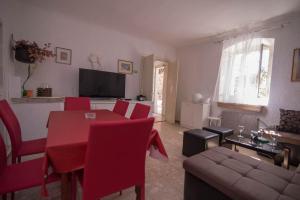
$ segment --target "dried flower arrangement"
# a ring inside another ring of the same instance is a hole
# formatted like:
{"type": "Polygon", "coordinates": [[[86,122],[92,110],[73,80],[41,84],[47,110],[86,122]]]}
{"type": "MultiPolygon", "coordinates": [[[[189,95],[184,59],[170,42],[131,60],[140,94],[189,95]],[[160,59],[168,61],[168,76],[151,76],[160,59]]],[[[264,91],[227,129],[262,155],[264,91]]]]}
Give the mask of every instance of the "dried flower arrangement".
{"type": "Polygon", "coordinates": [[[17,40],[19,41],[15,41],[15,45],[13,46],[13,50],[15,50],[15,57],[18,61],[28,63],[33,63],[36,61],[40,62],[41,64],[45,59],[50,57],[54,57],[55,55],[49,48],[51,47],[51,43],[45,43],[43,48],[39,47],[37,43],[24,40],[17,40]]]}
{"type": "Polygon", "coordinates": [[[39,47],[37,43],[24,40],[20,40],[16,41],[13,40],[14,44],[11,49],[15,51],[15,59],[23,63],[27,63],[28,65],[28,69],[27,76],[22,85],[22,96],[27,97],[32,95],[32,93],[32,89],[31,92],[30,92],[25,89],[25,85],[31,76],[33,72],[33,68],[32,70],[30,64],[37,62],[41,63],[46,60],[46,58],[54,57],[56,55],[50,50],[49,49],[51,45],[50,43],[46,43],[45,42],[44,47],[39,47]],[[31,94],[31,95],[27,95],[30,94],[31,94]]]}

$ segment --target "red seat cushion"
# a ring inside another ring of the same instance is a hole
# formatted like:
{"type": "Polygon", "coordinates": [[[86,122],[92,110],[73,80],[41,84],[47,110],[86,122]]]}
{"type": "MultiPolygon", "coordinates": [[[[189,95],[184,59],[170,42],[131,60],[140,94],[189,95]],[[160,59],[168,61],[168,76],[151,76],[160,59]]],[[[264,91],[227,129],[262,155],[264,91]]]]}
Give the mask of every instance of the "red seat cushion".
{"type": "Polygon", "coordinates": [[[79,177],[79,178],[83,184],[83,199],[98,199],[114,192],[116,192],[132,186],[135,186],[139,188],[138,199],[143,200],[145,195],[144,191],[145,181],[145,160],[148,140],[153,126],[154,118],[147,118],[149,119],[128,120],[109,122],[93,121],[90,126],[90,130],[85,159],[83,179],[79,177]]]}
{"type": "Polygon", "coordinates": [[[129,105],[129,102],[127,101],[117,100],[113,109],[113,112],[119,114],[123,116],[125,116],[129,105]]]}
{"type": "Polygon", "coordinates": [[[40,158],[41,159],[37,159],[23,162],[19,164],[16,164],[10,165],[5,168],[4,169],[0,175],[0,194],[7,193],[28,188],[35,186],[41,185],[43,182],[44,173],[42,167],[44,159],[40,158]]]}
{"type": "Polygon", "coordinates": [[[64,109],[65,111],[74,110],[90,110],[90,98],[86,97],[67,97],[65,98],[64,109]]]}
{"type": "Polygon", "coordinates": [[[130,119],[140,119],[147,118],[149,114],[151,108],[150,106],[138,103],[137,102],[131,114],[130,119]]]}
{"type": "Polygon", "coordinates": [[[42,138],[40,139],[33,140],[27,141],[23,141],[21,145],[19,150],[18,155],[22,156],[45,152],[46,140],[46,138],[42,138]]]}

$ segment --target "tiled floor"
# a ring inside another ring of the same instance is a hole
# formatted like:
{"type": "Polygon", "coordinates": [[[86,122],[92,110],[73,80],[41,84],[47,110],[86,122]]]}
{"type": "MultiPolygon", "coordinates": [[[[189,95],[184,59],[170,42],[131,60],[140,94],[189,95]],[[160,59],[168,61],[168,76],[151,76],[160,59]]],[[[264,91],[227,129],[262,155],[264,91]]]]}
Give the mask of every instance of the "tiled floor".
{"type": "MultiPolygon", "coordinates": [[[[169,156],[169,161],[163,161],[157,160],[147,157],[146,166],[146,200],[183,200],[183,191],[184,171],[182,167],[182,161],[186,158],[181,154],[182,146],[182,142],[183,132],[185,129],[180,127],[176,125],[171,125],[167,123],[155,123],[155,126],[159,131],[164,144],[169,156]]],[[[48,199],[55,200],[60,199],[60,183],[49,184],[48,188],[50,195],[48,198],[44,198],[40,197],[40,188],[38,187],[22,191],[16,193],[16,200],[23,200],[28,199],[32,200],[41,199],[48,199]]],[[[119,196],[117,192],[103,199],[105,200],[131,200],[135,199],[135,195],[134,188],[129,188],[131,189],[124,190],[122,196],[119,196]]],[[[240,149],[240,152],[251,156],[271,162],[269,159],[259,157],[255,152],[244,149],[240,149]]],[[[81,192],[79,188],[78,199],[82,199],[80,197],[81,192]]]]}

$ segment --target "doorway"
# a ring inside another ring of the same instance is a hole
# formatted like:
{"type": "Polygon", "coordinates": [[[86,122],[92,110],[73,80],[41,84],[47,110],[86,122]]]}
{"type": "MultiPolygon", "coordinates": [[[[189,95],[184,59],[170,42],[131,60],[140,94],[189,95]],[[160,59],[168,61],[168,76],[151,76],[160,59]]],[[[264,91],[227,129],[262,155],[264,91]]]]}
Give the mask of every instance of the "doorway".
{"type": "Polygon", "coordinates": [[[153,90],[154,110],[154,115],[156,119],[156,121],[164,121],[165,119],[165,115],[166,95],[166,88],[167,78],[168,64],[167,62],[159,61],[155,61],[154,63],[154,67],[153,86],[153,90]]]}

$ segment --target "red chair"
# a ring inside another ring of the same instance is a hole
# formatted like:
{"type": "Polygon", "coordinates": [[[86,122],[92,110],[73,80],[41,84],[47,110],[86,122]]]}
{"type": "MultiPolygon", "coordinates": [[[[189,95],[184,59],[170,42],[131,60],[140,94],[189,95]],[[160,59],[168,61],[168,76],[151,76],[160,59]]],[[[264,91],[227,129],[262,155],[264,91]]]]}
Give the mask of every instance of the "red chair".
{"type": "Polygon", "coordinates": [[[137,102],[131,114],[130,119],[138,119],[147,118],[149,114],[150,110],[150,106],[138,103],[137,102]]]}
{"type": "Polygon", "coordinates": [[[19,163],[20,161],[21,163],[21,156],[31,155],[34,154],[45,152],[46,138],[37,139],[33,140],[26,141],[22,141],[21,130],[20,125],[16,116],[10,106],[6,100],[1,100],[0,103],[0,116],[4,124],[8,131],[10,137],[12,148],[12,163],[16,163],[17,158],[19,163]]]}
{"type": "Polygon", "coordinates": [[[127,101],[117,100],[113,109],[113,112],[119,114],[123,116],[125,116],[126,113],[129,105],[129,102],[127,101]]]}
{"type": "MultiPolygon", "coordinates": [[[[23,162],[18,164],[7,165],[7,161],[5,145],[2,138],[0,133],[0,196],[5,200],[8,193],[12,193],[11,199],[14,199],[14,196],[13,192],[25,189],[36,186],[42,185],[44,182],[44,176],[47,172],[44,166],[44,159],[46,158],[41,158],[23,162]]],[[[59,176],[56,174],[50,174],[47,178],[46,183],[50,183],[59,180],[59,176]]]]}
{"type": "Polygon", "coordinates": [[[65,97],[64,108],[65,111],[74,110],[91,110],[90,105],[90,98],[86,97],[65,97]]]}
{"type": "Polygon", "coordinates": [[[154,123],[154,118],[150,118],[144,119],[113,122],[94,122],[91,124],[89,138],[85,160],[84,172],[79,175],[79,180],[83,188],[83,199],[86,200],[99,199],[112,193],[117,192],[132,186],[136,186],[137,199],[141,200],[145,200],[145,160],[148,140],[154,123]]]}

